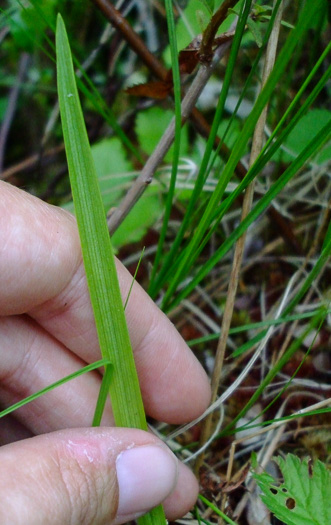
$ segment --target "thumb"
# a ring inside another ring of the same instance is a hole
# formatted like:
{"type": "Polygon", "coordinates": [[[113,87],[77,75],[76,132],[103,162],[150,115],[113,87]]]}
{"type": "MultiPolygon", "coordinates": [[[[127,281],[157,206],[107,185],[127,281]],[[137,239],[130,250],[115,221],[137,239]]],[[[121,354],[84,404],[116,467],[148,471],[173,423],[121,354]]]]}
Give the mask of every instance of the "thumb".
{"type": "Polygon", "coordinates": [[[0,489],[2,504],[0,508],[0,524],[5,525],[42,525],[46,523],[53,525],[80,525],[112,523],[116,525],[129,521],[141,515],[162,502],[172,493],[178,496],[169,498],[171,515],[177,517],[176,513],[185,513],[194,502],[196,495],[196,483],[186,469],[182,477],[180,472],[184,467],[178,468],[177,460],[170,450],[154,436],[140,430],[102,427],[89,429],[73,429],[46,434],[3,446],[0,450],[0,489]],[[181,508],[175,508],[179,493],[182,498],[183,491],[178,485],[178,480],[181,476],[185,481],[186,489],[190,494],[181,508]]]}

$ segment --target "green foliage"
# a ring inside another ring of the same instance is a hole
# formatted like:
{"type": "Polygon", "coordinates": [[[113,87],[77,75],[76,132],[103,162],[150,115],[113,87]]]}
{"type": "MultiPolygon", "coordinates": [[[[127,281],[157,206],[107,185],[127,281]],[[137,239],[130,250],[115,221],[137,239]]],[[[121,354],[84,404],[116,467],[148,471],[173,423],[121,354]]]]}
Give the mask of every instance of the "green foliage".
{"type": "MultiPolygon", "coordinates": [[[[211,129],[202,136],[195,122],[188,122],[175,136],[176,146],[171,148],[151,184],[112,237],[115,249],[140,240],[150,227],[159,238],[155,259],[147,252],[150,293],[166,311],[177,310],[185,298],[193,301],[196,293],[203,303],[205,292],[221,313],[224,302],[232,250],[239,237],[247,232],[250,239],[243,285],[253,292],[249,302],[255,313],[245,308],[240,316],[236,313],[230,333],[234,346],[228,358],[233,369],[238,357],[238,370],[244,353],[254,349],[262,341],[271,325],[282,325],[266,351],[265,359],[274,358],[245,404],[220,433],[227,436],[235,431],[235,422],[270,389],[276,388],[277,375],[293,364],[297,353],[306,352],[305,339],[319,331],[328,312],[322,308],[329,284],[323,273],[331,253],[331,227],[326,224],[312,258],[306,261],[306,252],[323,219],[322,210],[327,208],[327,163],[331,160],[329,98],[331,69],[328,60],[331,48],[326,33],[328,1],[322,0],[296,2],[285,5],[275,67],[263,92],[258,96],[265,51],[279,3],[239,1],[235,7],[239,20],[235,38],[226,54],[217,66],[204,91],[208,104],[198,106],[211,129]],[[253,166],[248,165],[255,125],[267,103],[269,107],[264,147],[253,166]],[[286,238],[268,214],[272,205],[292,228],[302,247],[302,252],[288,250],[281,244],[286,238]],[[239,222],[241,202],[248,186],[254,179],[258,183],[251,211],[243,222],[239,222]],[[286,292],[288,280],[301,267],[302,275],[289,295],[280,317],[274,318],[278,298],[286,292]],[[283,333],[287,334],[298,320],[300,324],[280,359],[274,359],[283,333]],[[296,199],[310,175],[317,192],[302,201],[296,199]],[[270,284],[273,268],[267,262],[268,257],[282,268],[276,291],[270,284]],[[215,136],[231,148],[228,153],[214,147],[215,136]],[[316,289],[312,305],[302,304],[306,293],[316,289]],[[262,242],[263,248],[278,242],[276,251],[260,253],[258,247],[262,242]],[[266,293],[266,312],[260,311],[257,297],[266,293]],[[190,169],[184,172],[178,154],[191,162],[190,169]]],[[[10,158],[8,165],[61,144],[62,132],[56,117],[46,142],[44,132],[56,110],[54,57],[52,38],[56,11],[62,11],[76,57],[74,64],[81,78],[77,79],[89,133],[93,137],[92,158],[87,160],[88,171],[96,172],[101,193],[102,222],[109,209],[117,206],[132,184],[148,155],[152,154],[172,118],[178,115],[180,99],[191,86],[195,73],[179,78],[176,54],[204,29],[223,0],[193,0],[179,3],[179,9],[172,10],[172,0],[165,1],[168,34],[163,30],[165,21],[149,2],[138,2],[128,14],[128,21],[155,53],[174,74],[174,92],[162,101],[129,97],[124,88],[133,78],[155,79],[155,74],[136,55],[136,51],[111,27],[112,36],[102,44],[106,20],[92,2],[34,1],[21,3],[11,0],[0,21],[0,28],[10,28],[2,46],[0,119],[4,119],[11,87],[15,86],[18,59],[23,49],[31,53],[31,61],[16,109],[18,126],[13,128],[9,144],[10,158]],[[154,15],[146,23],[140,12],[142,6],[154,15]],[[81,65],[95,55],[95,57],[83,72],[81,65]]],[[[50,191],[45,198],[60,205],[67,201],[69,191],[65,181],[65,167],[61,154],[39,170],[39,160],[18,183],[38,195],[44,195],[44,189],[56,188],[56,195],[50,191]]],[[[112,385],[112,369],[109,365],[103,381],[93,424],[99,424],[107,394],[112,385]]],[[[192,342],[204,346],[220,336],[207,330],[192,342]]],[[[84,202],[84,214],[96,205],[95,191],[91,189],[84,202]]],[[[282,396],[291,383],[291,377],[284,387],[277,390],[266,410],[282,396]]],[[[203,502],[228,523],[234,523],[209,502],[203,502]]],[[[231,12],[218,32],[228,29],[235,17],[231,12]]],[[[296,509],[286,508],[286,500],[276,503],[293,517],[296,509]]],[[[296,362],[292,376],[301,368],[296,362]]],[[[294,416],[284,413],[284,422],[294,416]]],[[[282,498],[283,492],[278,488],[277,497],[282,498]]],[[[302,473],[296,463],[293,471],[302,473]]],[[[73,211],[71,202],[64,206],[73,211]]],[[[85,145],[79,152],[89,151],[85,145]]],[[[128,246],[129,253],[137,248],[128,246]]]]}
{"type": "MultiPolygon", "coordinates": [[[[36,14],[35,8],[31,5],[24,6],[21,4],[22,9],[17,10],[13,16],[9,18],[9,22],[12,34],[17,46],[25,51],[33,51],[34,47],[41,45],[41,44],[45,37],[45,31],[47,27],[47,24],[45,20],[41,20],[36,14]]],[[[43,9],[46,18],[55,20],[55,15],[56,3],[54,0],[46,3],[43,9]]]]}
{"type": "MultiPolygon", "coordinates": [[[[309,143],[311,139],[315,137],[323,127],[331,122],[331,112],[326,109],[313,109],[305,115],[289,134],[284,144],[284,147],[281,152],[280,155],[283,161],[287,162],[291,162],[296,156],[300,154],[309,143]]],[[[331,158],[331,145],[326,145],[323,149],[317,156],[315,160],[319,165],[329,161],[331,158]]]]}
{"type": "Polygon", "coordinates": [[[126,245],[140,241],[143,238],[149,227],[152,227],[161,216],[163,208],[158,187],[154,186],[151,186],[142,198],[137,203],[132,212],[125,219],[121,225],[112,236],[112,243],[114,248],[119,248],[126,245]]]}
{"type": "MultiPolygon", "coordinates": [[[[242,228],[240,235],[230,236],[214,255],[200,270],[191,283],[174,299],[176,289],[185,278],[210,237],[214,223],[218,224],[231,204],[244,186],[255,177],[257,165],[261,170],[269,158],[268,154],[263,158],[266,147],[261,153],[255,164],[250,169],[239,189],[234,191],[230,198],[224,199],[225,189],[234,174],[235,169],[246,148],[258,119],[265,105],[272,97],[277,85],[284,77],[289,61],[299,41],[306,36],[306,32],[310,29],[312,17],[311,13],[312,5],[308,3],[304,5],[297,26],[290,34],[280,52],[273,70],[263,90],[257,99],[246,121],[234,147],[213,194],[207,206],[199,219],[199,223],[188,244],[178,252],[183,238],[190,230],[192,213],[202,187],[202,182],[210,160],[213,141],[213,130],[216,131],[221,119],[227,93],[238,51],[233,44],[222,91],[220,95],[219,104],[215,114],[214,123],[200,171],[192,197],[180,229],[167,257],[166,262],[150,289],[153,296],[167,281],[167,277],[171,276],[168,288],[163,299],[163,307],[167,310],[177,305],[200,281],[227,252],[225,245],[231,246],[247,228],[249,221],[247,217],[246,227],[242,222],[239,228],[242,228]],[[168,262],[177,260],[175,276],[173,271],[167,276],[168,262]],[[220,207],[219,201],[223,201],[220,207]]],[[[261,200],[251,212],[251,218],[255,215],[255,220],[267,207],[280,189],[279,183],[284,187],[306,161],[323,146],[330,137],[330,126],[328,121],[323,129],[311,140],[301,154],[288,169],[282,181],[278,180],[270,191],[261,200]]],[[[314,4],[314,9],[321,8],[324,0],[320,0],[314,4]]],[[[247,11],[241,20],[243,24],[247,18],[247,11]]],[[[234,41],[240,44],[240,33],[234,41]]]]}
{"type": "Polygon", "coordinates": [[[331,473],[321,461],[317,460],[313,462],[307,458],[302,461],[296,456],[291,454],[287,454],[285,459],[279,456],[276,460],[282,474],[283,480],[282,484],[276,481],[273,477],[266,473],[261,474],[256,472],[253,475],[263,493],[261,497],[269,509],[278,519],[283,521],[287,525],[329,525],[331,522],[331,508],[330,504],[331,484],[331,473]]]}
{"type": "MultiPolygon", "coordinates": [[[[142,149],[149,155],[152,153],[170,122],[173,116],[173,112],[169,110],[165,110],[158,107],[154,107],[138,114],[136,121],[135,130],[142,149]]],[[[188,146],[188,141],[187,126],[184,126],[181,132],[181,141],[180,154],[184,156],[187,152],[188,146]]],[[[173,145],[168,152],[164,159],[167,162],[171,162],[173,151],[173,145]]]]}

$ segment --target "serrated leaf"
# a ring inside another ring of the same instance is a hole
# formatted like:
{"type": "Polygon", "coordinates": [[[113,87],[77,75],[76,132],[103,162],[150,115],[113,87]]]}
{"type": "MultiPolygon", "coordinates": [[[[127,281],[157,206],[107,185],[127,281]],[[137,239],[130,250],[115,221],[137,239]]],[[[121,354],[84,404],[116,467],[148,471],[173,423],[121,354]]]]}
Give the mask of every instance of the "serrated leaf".
{"type": "Polygon", "coordinates": [[[313,463],[307,458],[302,461],[295,455],[288,454],[285,460],[280,457],[276,460],[282,473],[284,482],[280,484],[273,477],[266,473],[259,474],[255,473],[253,475],[263,493],[261,498],[271,512],[273,512],[277,518],[283,521],[288,525],[327,525],[331,524],[331,508],[330,504],[331,490],[331,475],[324,464],[318,460],[313,463]]]}

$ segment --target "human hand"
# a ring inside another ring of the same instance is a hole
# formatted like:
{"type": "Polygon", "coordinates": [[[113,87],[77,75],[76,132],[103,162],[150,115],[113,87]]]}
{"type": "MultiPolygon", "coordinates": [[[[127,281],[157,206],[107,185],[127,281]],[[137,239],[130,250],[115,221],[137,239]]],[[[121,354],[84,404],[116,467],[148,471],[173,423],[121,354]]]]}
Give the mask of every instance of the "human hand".
{"type": "MultiPolygon", "coordinates": [[[[0,426],[0,488],[1,497],[0,520],[1,525],[119,524],[135,518],[163,501],[168,519],[174,519],[186,513],[194,503],[198,488],[195,478],[155,436],[139,430],[112,427],[113,421],[110,404],[106,406],[101,428],[90,428],[101,380],[99,372],[92,372],[65,384],[4,418],[0,426]]],[[[85,277],[75,219],[63,210],[48,205],[0,180],[0,402],[3,408],[101,358],[85,277]]],[[[154,418],[176,424],[187,422],[200,414],[209,402],[210,392],[208,380],[202,368],[168,319],[155,305],[138,284],[134,284],[126,310],[126,315],[146,412],[154,418]]],[[[126,298],[133,277],[117,262],[122,297],[126,298]]]]}

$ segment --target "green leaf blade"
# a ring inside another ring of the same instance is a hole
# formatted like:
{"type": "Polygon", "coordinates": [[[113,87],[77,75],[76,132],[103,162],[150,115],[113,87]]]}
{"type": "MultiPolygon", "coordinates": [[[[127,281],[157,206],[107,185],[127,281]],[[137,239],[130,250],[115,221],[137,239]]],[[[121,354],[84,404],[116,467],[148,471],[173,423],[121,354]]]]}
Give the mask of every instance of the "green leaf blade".
{"type": "MultiPolygon", "coordinates": [[[[118,282],[114,256],[107,227],[101,195],[77,90],[69,43],[62,17],[58,14],[56,37],[57,59],[58,89],[61,117],[71,185],[81,243],[86,276],[102,355],[111,361],[113,368],[110,391],[114,419],[117,426],[136,428],[147,430],[147,424],[136,370],[118,282]]],[[[162,506],[158,506],[139,520],[141,524],[150,525],[165,524],[165,518],[162,506]]],[[[95,422],[101,419],[100,413],[95,416],[95,422]]],[[[102,392],[100,405],[104,404],[104,396],[102,392]]]]}
{"type": "Polygon", "coordinates": [[[115,421],[117,425],[147,429],[141,396],[121,299],[113,252],[109,236],[100,192],[76,85],[69,44],[62,18],[59,15],[57,29],[58,88],[62,122],[71,184],[89,290],[102,354],[114,363],[114,372],[111,387],[111,396],[115,421]]]}

